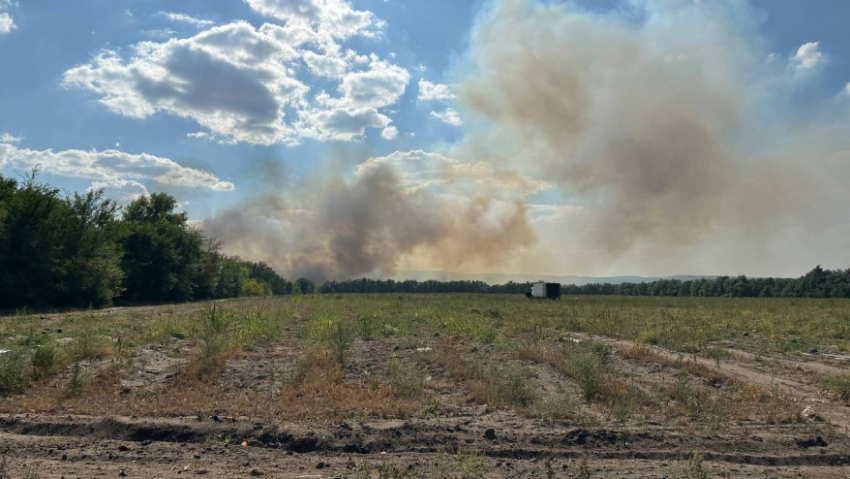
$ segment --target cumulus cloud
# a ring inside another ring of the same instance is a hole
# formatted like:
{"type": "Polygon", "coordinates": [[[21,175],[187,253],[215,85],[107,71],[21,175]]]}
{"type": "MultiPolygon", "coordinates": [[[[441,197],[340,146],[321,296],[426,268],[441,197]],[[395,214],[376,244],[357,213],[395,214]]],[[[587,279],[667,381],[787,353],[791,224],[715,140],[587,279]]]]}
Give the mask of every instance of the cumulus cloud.
{"type": "MultiPolygon", "coordinates": [[[[63,85],[92,91],[100,95],[100,102],[115,113],[129,117],[144,119],[160,111],[193,120],[222,142],[241,142],[264,145],[298,143],[304,138],[350,141],[363,136],[367,128],[384,129],[392,120],[381,110],[397,102],[404,92],[411,75],[406,70],[372,55],[361,55],[351,49],[343,49],[341,42],[352,36],[376,36],[383,24],[370,13],[356,11],[344,0],[248,0],[249,5],[264,15],[286,21],[284,25],[268,23],[258,28],[241,21],[215,27],[187,38],[136,44],[130,58],[123,58],[115,51],[104,51],[90,62],[68,70],[63,77],[63,85]],[[324,92],[316,92],[302,79],[305,64],[308,71],[338,81],[339,98],[324,92]]],[[[193,21],[182,14],[162,13],[175,21],[193,21]]]]}
{"type": "Polygon", "coordinates": [[[294,25],[305,25],[315,29],[321,35],[336,39],[344,39],[355,35],[376,36],[383,25],[371,12],[354,10],[350,3],[344,0],[246,0],[247,4],[255,10],[264,15],[278,19],[294,25]]]}
{"type": "Polygon", "coordinates": [[[826,56],[820,49],[820,42],[810,42],[800,46],[793,58],[797,69],[810,70],[821,66],[826,60],[826,56]]]}
{"type": "Polygon", "coordinates": [[[169,20],[175,22],[186,23],[195,27],[200,28],[208,27],[213,26],[215,22],[209,20],[201,19],[196,18],[186,14],[181,13],[167,12],[161,11],[160,14],[165,17],[169,20]]]}
{"type": "Polygon", "coordinates": [[[7,167],[23,170],[29,170],[36,167],[45,172],[59,176],[90,179],[102,185],[138,186],[140,181],[151,181],[162,185],[192,188],[202,188],[222,192],[235,190],[232,183],[223,181],[211,173],[196,169],[182,166],[171,160],[147,154],[132,154],[116,150],[97,151],[93,150],[67,150],[55,152],[51,150],[35,150],[20,148],[8,143],[0,143],[0,167],[7,167]]]}
{"type": "Polygon", "coordinates": [[[381,135],[383,139],[389,140],[393,140],[397,139],[399,132],[397,127],[393,126],[388,126],[382,131],[381,135]]]}
{"type": "Polygon", "coordinates": [[[7,132],[3,132],[5,133],[0,134],[0,143],[20,143],[24,138],[22,137],[13,135],[7,132]]]}
{"type": "Polygon", "coordinates": [[[456,95],[451,90],[450,85],[440,84],[436,84],[420,78],[418,85],[419,89],[418,101],[450,101],[455,99],[456,95]]]}
{"type": "Polygon", "coordinates": [[[13,18],[9,13],[5,12],[0,12],[0,35],[9,33],[17,28],[13,18]]]}
{"type": "Polygon", "coordinates": [[[461,118],[459,113],[455,110],[451,108],[447,108],[446,110],[438,112],[431,112],[430,115],[432,118],[453,126],[462,126],[463,122],[461,118]]]}

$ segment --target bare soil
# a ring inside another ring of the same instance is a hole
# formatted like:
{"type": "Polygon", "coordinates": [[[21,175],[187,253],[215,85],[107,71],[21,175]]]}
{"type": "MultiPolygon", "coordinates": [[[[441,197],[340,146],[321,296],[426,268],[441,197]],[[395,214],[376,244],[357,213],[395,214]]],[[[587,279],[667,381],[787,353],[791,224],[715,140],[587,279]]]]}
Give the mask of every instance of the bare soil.
{"type": "MultiPolygon", "coordinates": [[[[753,419],[719,422],[701,417],[671,416],[650,412],[634,414],[625,419],[606,414],[603,405],[581,404],[576,418],[548,422],[510,408],[496,408],[470,401],[466,384],[426,359],[440,341],[450,341],[468,357],[507,363],[527,369],[535,392],[542,397],[578,389],[575,383],[551,365],[516,359],[512,354],[484,345],[467,344],[450,338],[434,339],[419,347],[403,346],[392,340],[356,341],[347,352],[343,376],[345,384],[366,386],[385,382],[389,358],[427,369],[426,402],[434,405],[402,418],[383,418],[366,415],[310,421],[280,420],[265,414],[223,408],[178,414],[128,416],[117,414],[81,415],[88,411],[109,411],[108,405],[74,404],[74,415],[61,407],[23,415],[7,407],[0,417],[0,455],[5,456],[6,477],[73,478],[110,477],[157,478],[161,477],[386,478],[423,477],[542,478],[599,477],[686,478],[695,476],[688,461],[696,454],[704,455],[704,477],[829,478],[850,477],[850,408],[822,395],[807,374],[846,369],[810,358],[800,361],[734,354],[722,361],[693,357],[691,361],[717,372],[718,379],[695,373],[684,377],[698,386],[719,391],[729,387],[724,377],[770,392],[779,389],[793,395],[800,412],[809,407],[814,412],[798,421],[770,423],[753,419]]],[[[244,353],[228,360],[216,382],[206,386],[218,397],[245,396],[251,392],[272,398],[290,381],[305,348],[287,342],[244,353]]],[[[181,379],[185,360],[169,349],[151,345],[138,350],[113,384],[105,381],[100,388],[115,388],[116,397],[168,395],[181,379]]],[[[682,380],[682,372],[661,361],[626,359],[617,354],[616,366],[633,386],[648,393],[682,380]]],[[[622,351],[636,345],[628,341],[597,338],[622,351]]],[[[680,356],[654,347],[657,357],[674,361],[680,356]]],[[[98,390],[97,398],[111,397],[98,390]]]]}

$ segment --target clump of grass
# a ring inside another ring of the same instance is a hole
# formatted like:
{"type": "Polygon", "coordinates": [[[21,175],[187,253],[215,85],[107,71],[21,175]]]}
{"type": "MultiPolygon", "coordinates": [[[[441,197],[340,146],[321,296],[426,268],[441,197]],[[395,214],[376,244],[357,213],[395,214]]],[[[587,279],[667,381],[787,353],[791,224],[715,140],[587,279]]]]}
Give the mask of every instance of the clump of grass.
{"type": "Polygon", "coordinates": [[[228,334],[228,328],[233,319],[233,313],[220,310],[214,305],[202,314],[199,334],[200,342],[197,356],[190,369],[198,379],[211,379],[217,377],[223,370],[227,357],[232,351],[232,342],[228,334]]]}
{"type": "Polygon", "coordinates": [[[22,350],[15,350],[0,355],[0,396],[7,396],[13,394],[18,394],[24,392],[30,383],[31,379],[27,372],[28,359],[22,350]]]}
{"type": "Polygon", "coordinates": [[[708,479],[708,474],[703,468],[704,457],[700,454],[696,454],[692,456],[688,463],[687,470],[687,479],[708,479]]]}
{"type": "Polygon", "coordinates": [[[827,376],[821,381],[824,388],[832,392],[841,400],[846,402],[850,400],[850,373],[840,373],[827,376]]]}
{"type": "Polygon", "coordinates": [[[286,416],[305,419],[320,418],[346,418],[355,415],[360,417],[372,415],[380,417],[406,417],[415,412],[422,410],[423,404],[416,399],[399,395],[393,385],[375,383],[368,385],[361,383],[351,383],[343,380],[343,373],[333,353],[324,349],[315,348],[308,350],[296,365],[291,381],[284,386],[279,397],[279,408],[286,411],[286,416]]]}
{"type": "Polygon", "coordinates": [[[76,361],[101,358],[105,356],[109,353],[110,345],[108,340],[97,331],[94,327],[87,326],[80,329],[75,336],[71,351],[73,359],[76,361]]]}
{"type": "Polygon", "coordinates": [[[581,406],[577,398],[567,392],[562,392],[547,396],[536,401],[528,407],[528,412],[531,416],[539,418],[550,423],[563,420],[572,419],[579,417],[581,406]]]}
{"type": "Polygon", "coordinates": [[[324,345],[327,349],[333,353],[340,367],[344,365],[344,358],[346,350],[350,348],[352,342],[353,336],[352,332],[346,323],[338,316],[325,316],[317,319],[313,325],[312,332],[313,339],[324,345]]]}
{"type": "Polygon", "coordinates": [[[50,341],[43,344],[35,350],[32,356],[31,361],[33,369],[33,376],[37,379],[43,379],[53,374],[58,367],[61,360],[62,354],[54,341],[50,341]]]}
{"type": "Polygon", "coordinates": [[[63,398],[74,398],[81,395],[85,386],[85,379],[81,371],[80,362],[75,362],[72,367],[70,380],[66,385],[63,391],[63,398]]]}
{"type": "Polygon", "coordinates": [[[425,387],[429,379],[427,371],[423,368],[416,365],[411,365],[395,359],[390,359],[387,364],[386,369],[387,376],[391,385],[395,387],[396,393],[399,397],[412,398],[418,398],[422,396],[425,387]]]}
{"type": "Polygon", "coordinates": [[[501,365],[478,359],[466,360],[457,349],[448,344],[442,344],[432,353],[431,360],[448,371],[452,375],[466,381],[474,401],[495,406],[509,406],[524,408],[532,404],[535,400],[535,396],[530,386],[526,372],[522,368],[507,364],[501,365]]]}
{"type": "Polygon", "coordinates": [[[456,458],[457,465],[462,479],[477,479],[481,477],[486,469],[486,463],[476,452],[465,453],[461,451],[458,451],[456,458]]]}
{"type": "Polygon", "coordinates": [[[578,475],[577,474],[576,479],[591,479],[592,476],[587,459],[588,458],[583,458],[580,467],[578,475]]]}

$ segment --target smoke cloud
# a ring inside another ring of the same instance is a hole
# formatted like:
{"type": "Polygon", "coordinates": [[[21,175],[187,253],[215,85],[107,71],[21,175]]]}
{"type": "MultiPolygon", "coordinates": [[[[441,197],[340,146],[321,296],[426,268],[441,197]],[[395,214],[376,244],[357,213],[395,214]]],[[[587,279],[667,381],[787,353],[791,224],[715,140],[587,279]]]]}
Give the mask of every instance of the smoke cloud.
{"type": "Polygon", "coordinates": [[[847,236],[848,213],[839,207],[850,198],[840,179],[850,170],[846,132],[848,99],[837,98],[819,112],[800,114],[799,105],[806,102],[806,76],[800,75],[795,52],[772,56],[752,20],[761,17],[743,0],[624,0],[620,8],[596,14],[568,4],[529,0],[493,0],[477,19],[466,57],[456,72],[457,109],[463,118],[465,138],[442,154],[404,151],[363,162],[352,177],[307,184],[299,196],[266,195],[256,201],[223,212],[203,223],[207,233],[224,239],[227,252],[270,262],[281,273],[327,279],[390,275],[401,265],[455,271],[567,274],[700,274],[731,273],[796,275],[819,263],[843,268],[850,259],[844,242],[827,239],[847,236]]]}
{"type": "MultiPolygon", "coordinates": [[[[767,246],[788,223],[817,227],[825,235],[824,225],[810,225],[812,213],[831,204],[806,170],[848,146],[818,132],[824,126],[798,120],[791,106],[806,88],[796,71],[796,56],[782,62],[767,52],[752,20],[761,16],[744,1],[635,0],[622,2],[622,8],[602,14],[588,12],[573,5],[532,0],[495,0],[480,19],[472,37],[467,68],[460,77],[460,93],[465,115],[476,119],[457,155],[503,158],[502,162],[557,182],[561,194],[586,208],[587,215],[571,224],[584,249],[600,253],[596,271],[638,250],[681,249],[742,237],[728,265],[761,249],[757,264],[750,256],[750,274],[765,270],[767,246]]],[[[697,268],[694,260],[682,262],[679,268],[697,268]]],[[[709,259],[711,247],[700,253],[709,259]]],[[[827,120],[834,129],[837,118],[827,120]]]]}
{"type": "Polygon", "coordinates": [[[535,235],[527,220],[525,207],[519,203],[487,197],[457,197],[437,193],[426,187],[419,187],[405,180],[397,167],[387,161],[373,161],[362,166],[352,181],[334,180],[317,187],[306,203],[316,205],[312,210],[303,209],[302,202],[294,207],[279,195],[268,195],[247,205],[227,210],[203,222],[202,227],[207,234],[222,239],[229,253],[270,262],[272,267],[292,277],[304,276],[318,280],[392,275],[401,256],[413,254],[428,257],[436,264],[445,268],[474,263],[497,263],[502,258],[509,257],[535,241],[535,235]]]}

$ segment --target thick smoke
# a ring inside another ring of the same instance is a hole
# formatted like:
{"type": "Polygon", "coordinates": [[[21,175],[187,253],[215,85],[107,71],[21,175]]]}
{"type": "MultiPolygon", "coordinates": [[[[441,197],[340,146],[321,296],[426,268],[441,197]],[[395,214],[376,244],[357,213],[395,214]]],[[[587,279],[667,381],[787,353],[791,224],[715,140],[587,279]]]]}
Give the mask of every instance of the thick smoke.
{"type": "MultiPolygon", "coordinates": [[[[704,230],[722,219],[725,195],[735,182],[734,168],[740,168],[734,144],[748,117],[744,72],[751,71],[750,46],[738,43],[743,39],[740,25],[732,25],[710,5],[682,1],[642,2],[644,18],[636,18],[634,8],[627,13],[591,14],[563,6],[523,0],[497,0],[474,34],[470,58],[475,72],[462,82],[462,97],[469,113],[479,113],[487,118],[485,138],[502,140],[477,142],[505,149],[561,184],[564,191],[594,205],[593,239],[617,255],[643,239],[675,245],[691,244],[704,230]]],[[[722,2],[724,15],[734,2],[722,2]]]]}
{"type": "Polygon", "coordinates": [[[318,280],[392,275],[401,257],[412,254],[426,256],[441,267],[449,268],[464,264],[485,263],[496,264],[534,242],[535,236],[527,220],[524,206],[513,202],[485,197],[467,199],[437,194],[428,188],[412,188],[405,184],[397,168],[391,164],[378,162],[359,169],[356,177],[350,181],[331,181],[319,186],[307,185],[312,196],[293,205],[278,195],[268,195],[249,204],[227,210],[203,222],[204,232],[224,241],[227,252],[248,258],[267,261],[277,270],[292,277],[303,276],[318,280]]]}
{"type": "Polygon", "coordinates": [[[205,221],[207,233],[223,238],[228,252],[270,262],[281,272],[291,276],[302,274],[318,279],[392,274],[399,265],[428,269],[580,274],[631,273],[656,274],[695,273],[799,274],[817,263],[843,268],[850,259],[846,242],[828,239],[846,237],[848,193],[841,181],[848,172],[847,92],[800,118],[807,94],[807,80],[817,73],[823,54],[799,62],[792,52],[771,55],[752,20],[760,17],[745,0],[622,0],[621,7],[595,14],[569,3],[535,0],[493,0],[478,18],[465,59],[456,71],[459,108],[464,116],[465,139],[449,150],[454,160],[418,152],[398,153],[413,162],[368,159],[351,180],[306,184],[301,195],[268,196],[205,221]],[[411,165],[425,163],[427,168],[414,171],[421,181],[411,182],[411,165]],[[553,184],[540,205],[526,204],[553,184]]]}

